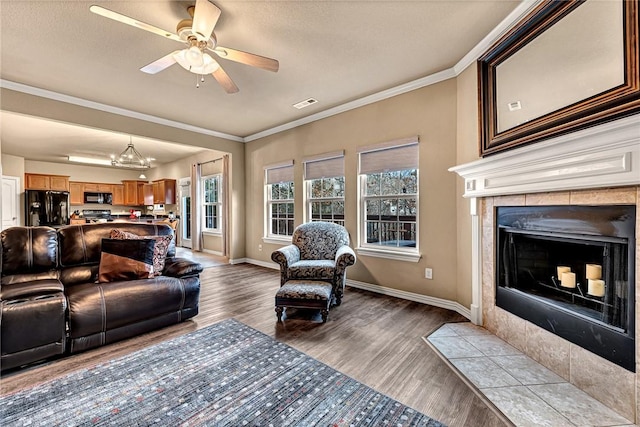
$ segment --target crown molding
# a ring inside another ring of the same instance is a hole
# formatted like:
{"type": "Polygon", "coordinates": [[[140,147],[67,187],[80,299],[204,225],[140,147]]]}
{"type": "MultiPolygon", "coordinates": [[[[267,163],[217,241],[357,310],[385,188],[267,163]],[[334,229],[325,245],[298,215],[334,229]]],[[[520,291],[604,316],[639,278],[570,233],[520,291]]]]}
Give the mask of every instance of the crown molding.
{"type": "Polygon", "coordinates": [[[132,118],[167,126],[197,133],[212,136],[237,142],[244,142],[244,139],[241,137],[191,125],[158,117],[130,110],[112,106],[48,90],[10,81],[4,79],[0,79],[0,87],[19,92],[80,106],[132,118]]]}
{"type": "Polygon", "coordinates": [[[461,59],[453,68],[454,73],[457,76],[473,63],[499,39],[513,27],[517,23],[533,9],[543,0],[522,0],[521,4],[518,6],[499,24],[484,38],[461,59]]]}
{"type": "Polygon", "coordinates": [[[456,76],[452,68],[440,72],[406,83],[362,98],[328,109],[294,121],[250,135],[244,138],[245,142],[249,142],[287,130],[291,129],[329,117],[361,107],[421,88],[452,78],[456,76]]]}

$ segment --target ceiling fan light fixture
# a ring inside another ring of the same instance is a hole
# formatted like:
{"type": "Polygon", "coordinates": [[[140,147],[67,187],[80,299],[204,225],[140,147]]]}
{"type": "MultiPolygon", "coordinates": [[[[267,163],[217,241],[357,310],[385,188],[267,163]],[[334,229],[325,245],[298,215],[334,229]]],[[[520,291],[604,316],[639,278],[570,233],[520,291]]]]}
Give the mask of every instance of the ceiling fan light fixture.
{"type": "Polygon", "coordinates": [[[280,64],[277,60],[238,50],[218,46],[214,30],[222,11],[209,0],[196,0],[196,5],[186,8],[192,19],[186,19],[179,22],[176,29],[177,34],[172,33],[141,21],[99,6],[91,6],[90,11],[102,16],[182,43],[186,43],[186,47],[179,51],[175,51],[139,69],[148,74],[155,74],[173,65],[177,62],[186,70],[198,75],[202,82],[205,74],[212,74],[214,79],[219,83],[228,94],[238,93],[239,89],[231,78],[219,64],[205,52],[210,51],[223,58],[239,63],[264,69],[273,72],[277,72],[280,64]]]}
{"type": "Polygon", "coordinates": [[[188,57],[189,53],[187,52],[194,47],[182,50],[173,56],[177,63],[181,66],[186,70],[199,75],[211,74],[219,68],[219,64],[207,53],[202,54],[202,64],[199,66],[194,66],[189,62],[188,57]]]}
{"type": "Polygon", "coordinates": [[[194,45],[187,49],[185,56],[186,61],[188,62],[191,67],[202,67],[204,63],[203,52],[195,45],[194,45]]]}
{"type": "Polygon", "coordinates": [[[217,70],[220,66],[219,65],[210,55],[205,53],[203,56],[203,64],[202,69],[203,69],[201,74],[210,74],[217,70]]]}

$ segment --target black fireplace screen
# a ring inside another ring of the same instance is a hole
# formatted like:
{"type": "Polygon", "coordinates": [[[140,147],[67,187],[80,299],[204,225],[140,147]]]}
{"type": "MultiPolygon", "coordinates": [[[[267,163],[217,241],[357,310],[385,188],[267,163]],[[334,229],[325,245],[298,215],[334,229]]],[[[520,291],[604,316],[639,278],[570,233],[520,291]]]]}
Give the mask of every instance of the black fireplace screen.
{"type": "Polygon", "coordinates": [[[496,265],[497,270],[496,304],[509,311],[631,370],[635,370],[634,321],[635,281],[634,277],[635,243],[635,206],[617,206],[566,206],[498,207],[496,211],[497,225],[496,265]]]}

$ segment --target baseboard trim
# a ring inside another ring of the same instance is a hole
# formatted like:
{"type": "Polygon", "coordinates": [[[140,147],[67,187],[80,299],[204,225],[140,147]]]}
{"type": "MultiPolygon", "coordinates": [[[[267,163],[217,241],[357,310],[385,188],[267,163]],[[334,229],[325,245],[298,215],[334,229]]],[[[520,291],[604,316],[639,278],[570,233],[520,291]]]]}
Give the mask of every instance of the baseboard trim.
{"type": "Polygon", "coordinates": [[[244,258],[244,262],[272,269],[279,270],[279,265],[273,262],[272,262],[257,260],[249,258],[244,258]]]}
{"type": "Polygon", "coordinates": [[[203,249],[202,252],[218,256],[223,256],[223,253],[221,252],[207,249],[203,249]]]}
{"type": "MultiPolygon", "coordinates": [[[[456,312],[468,319],[472,319],[471,310],[454,301],[414,293],[363,282],[347,279],[346,285],[356,288],[403,299],[443,308],[451,310],[456,312]]],[[[280,266],[273,262],[267,262],[248,258],[244,258],[242,262],[278,270],[280,266]]]]}
{"type": "Polygon", "coordinates": [[[457,302],[453,301],[429,296],[405,291],[373,284],[347,279],[345,284],[355,288],[362,289],[381,294],[421,303],[455,311],[466,318],[471,320],[471,311],[467,308],[457,302]]]}

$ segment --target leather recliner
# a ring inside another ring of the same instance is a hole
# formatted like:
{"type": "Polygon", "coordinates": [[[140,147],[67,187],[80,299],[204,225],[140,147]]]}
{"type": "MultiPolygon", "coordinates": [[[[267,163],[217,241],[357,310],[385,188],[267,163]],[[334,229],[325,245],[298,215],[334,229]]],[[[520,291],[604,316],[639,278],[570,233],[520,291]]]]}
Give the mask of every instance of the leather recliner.
{"type": "Polygon", "coordinates": [[[0,299],[0,321],[1,353],[0,366],[3,370],[18,366],[24,363],[63,354],[66,349],[66,334],[65,327],[67,304],[62,283],[58,279],[56,230],[46,227],[13,227],[2,232],[1,237],[2,243],[0,299]]]}
{"type": "Polygon", "coordinates": [[[162,275],[154,278],[103,283],[96,283],[100,260],[102,239],[110,237],[111,230],[116,228],[142,236],[174,234],[168,225],[136,224],[122,222],[66,226],[57,230],[46,227],[12,227],[1,232],[0,317],[1,346],[0,369],[5,370],[50,357],[85,350],[137,335],[191,318],[198,313],[201,265],[185,259],[175,258],[175,238],[170,244],[162,275]]]}

